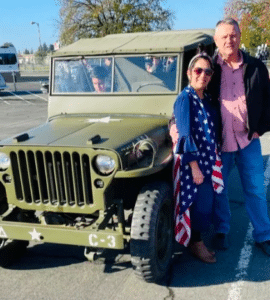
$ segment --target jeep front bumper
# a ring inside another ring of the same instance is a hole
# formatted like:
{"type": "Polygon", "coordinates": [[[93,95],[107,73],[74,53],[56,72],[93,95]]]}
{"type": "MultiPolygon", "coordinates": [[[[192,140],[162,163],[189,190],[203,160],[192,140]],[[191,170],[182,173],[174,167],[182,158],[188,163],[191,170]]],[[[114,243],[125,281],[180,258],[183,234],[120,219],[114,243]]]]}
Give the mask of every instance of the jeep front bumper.
{"type": "Polygon", "coordinates": [[[1,221],[0,224],[0,238],[4,239],[21,240],[25,240],[39,242],[54,243],[63,244],[76,245],[100,248],[120,249],[124,249],[124,237],[122,232],[106,228],[106,230],[100,230],[87,227],[81,227],[77,228],[73,227],[58,225],[44,225],[33,223],[33,224],[17,222],[1,221]]]}

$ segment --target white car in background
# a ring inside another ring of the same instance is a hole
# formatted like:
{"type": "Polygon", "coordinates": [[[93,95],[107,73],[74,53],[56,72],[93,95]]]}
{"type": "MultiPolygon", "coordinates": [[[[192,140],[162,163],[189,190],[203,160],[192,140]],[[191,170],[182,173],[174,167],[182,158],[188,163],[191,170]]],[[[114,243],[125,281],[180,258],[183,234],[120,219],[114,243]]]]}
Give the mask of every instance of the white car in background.
{"type": "Polygon", "coordinates": [[[0,91],[6,89],[7,87],[4,77],[0,74],[0,91]]]}
{"type": "Polygon", "coordinates": [[[6,82],[9,82],[18,81],[20,77],[19,62],[17,53],[16,49],[13,44],[9,43],[5,43],[4,45],[0,46],[0,72],[4,78],[6,82]]]}

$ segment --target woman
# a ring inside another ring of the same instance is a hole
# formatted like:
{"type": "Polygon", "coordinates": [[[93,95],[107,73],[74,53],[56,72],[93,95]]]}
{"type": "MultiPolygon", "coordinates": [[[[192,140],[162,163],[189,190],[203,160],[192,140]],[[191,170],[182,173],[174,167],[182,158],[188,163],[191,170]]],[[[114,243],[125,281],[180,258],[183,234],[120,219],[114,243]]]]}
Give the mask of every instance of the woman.
{"type": "MultiPolygon", "coordinates": [[[[213,73],[212,63],[211,58],[204,52],[193,57],[189,64],[187,74],[189,81],[189,85],[178,96],[174,105],[174,115],[170,131],[175,144],[175,153],[180,155],[180,164],[179,179],[180,189],[178,194],[179,196],[180,209],[176,210],[176,214],[177,226],[182,223],[186,227],[188,212],[190,207],[191,233],[191,238],[185,239],[186,245],[189,241],[189,248],[194,255],[206,263],[216,263],[215,253],[208,250],[201,237],[201,232],[206,231],[211,223],[213,206],[215,197],[215,192],[221,192],[223,184],[221,170],[221,162],[218,155],[218,143],[215,131],[219,123],[219,119],[217,113],[212,105],[211,100],[205,91],[213,73]]],[[[183,236],[179,236],[183,230],[178,230],[176,240],[180,241],[183,236]]]]}

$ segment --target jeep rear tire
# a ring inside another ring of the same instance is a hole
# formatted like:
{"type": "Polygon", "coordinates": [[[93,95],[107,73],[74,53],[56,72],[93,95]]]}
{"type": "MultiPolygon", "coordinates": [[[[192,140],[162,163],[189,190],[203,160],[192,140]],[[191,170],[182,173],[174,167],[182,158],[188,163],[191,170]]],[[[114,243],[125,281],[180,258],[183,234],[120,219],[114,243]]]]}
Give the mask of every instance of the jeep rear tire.
{"type": "Polygon", "coordinates": [[[169,270],[172,257],[173,243],[173,210],[172,191],[169,185],[164,182],[155,182],[144,187],[140,194],[138,196],[134,210],[131,228],[131,240],[130,245],[131,261],[136,274],[140,278],[148,282],[159,282],[164,278],[169,270]]]}

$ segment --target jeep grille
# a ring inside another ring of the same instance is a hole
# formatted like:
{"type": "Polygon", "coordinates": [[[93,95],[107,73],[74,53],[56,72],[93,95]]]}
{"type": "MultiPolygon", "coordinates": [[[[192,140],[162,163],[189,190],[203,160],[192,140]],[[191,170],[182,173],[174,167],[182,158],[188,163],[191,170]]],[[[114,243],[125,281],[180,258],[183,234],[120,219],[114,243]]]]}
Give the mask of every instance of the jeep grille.
{"type": "Polygon", "coordinates": [[[39,203],[57,205],[64,205],[75,206],[89,205],[93,203],[92,196],[90,172],[90,165],[89,156],[85,154],[80,155],[79,153],[75,152],[70,153],[66,151],[62,153],[58,151],[54,152],[46,151],[47,152],[37,151],[25,151],[21,150],[17,152],[11,152],[10,156],[11,160],[16,196],[19,201],[24,201],[30,204],[35,203],[39,203]]]}

